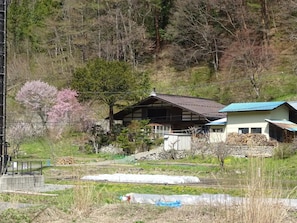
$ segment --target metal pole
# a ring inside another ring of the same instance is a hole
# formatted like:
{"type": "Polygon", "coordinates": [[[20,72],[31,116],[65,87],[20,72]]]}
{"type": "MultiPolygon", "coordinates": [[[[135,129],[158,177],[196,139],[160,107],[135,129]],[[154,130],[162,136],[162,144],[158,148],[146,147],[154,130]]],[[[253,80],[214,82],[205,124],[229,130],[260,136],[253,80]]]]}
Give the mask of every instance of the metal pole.
{"type": "Polygon", "coordinates": [[[6,170],[8,158],[7,152],[6,133],[6,95],[7,77],[6,79],[7,73],[7,66],[6,68],[7,60],[7,56],[6,58],[7,52],[6,38],[7,20],[7,0],[1,0],[0,5],[0,159],[0,168],[1,174],[7,173],[6,172],[6,170]]]}

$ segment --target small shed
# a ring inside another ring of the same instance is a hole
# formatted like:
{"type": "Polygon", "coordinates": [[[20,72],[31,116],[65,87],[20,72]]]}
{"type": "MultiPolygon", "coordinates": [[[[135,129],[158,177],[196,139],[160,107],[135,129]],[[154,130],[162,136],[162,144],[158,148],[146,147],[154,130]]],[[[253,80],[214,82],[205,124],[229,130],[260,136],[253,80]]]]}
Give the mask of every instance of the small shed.
{"type": "Polygon", "coordinates": [[[164,150],[167,151],[172,150],[170,149],[179,150],[190,150],[191,148],[191,136],[190,134],[180,133],[169,133],[164,135],[164,150]]]}

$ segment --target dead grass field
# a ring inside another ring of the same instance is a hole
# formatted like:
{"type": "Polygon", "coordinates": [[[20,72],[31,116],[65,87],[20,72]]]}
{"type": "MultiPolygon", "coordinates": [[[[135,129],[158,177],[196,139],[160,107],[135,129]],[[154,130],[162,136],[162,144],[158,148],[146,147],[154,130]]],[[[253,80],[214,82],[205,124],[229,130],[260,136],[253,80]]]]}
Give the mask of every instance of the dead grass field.
{"type": "Polygon", "coordinates": [[[201,205],[197,206],[183,206],[179,208],[157,207],[153,205],[134,204],[124,203],[118,204],[107,204],[103,206],[92,209],[85,213],[81,213],[77,212],[72,214],[67,214],[59,210],[48,208],[39,213],[39,215],[31,222],[38,223],[71,223],[75,222],[94,223],[112,223],[116,222],[121,223],[176,223],[185,222],[216,223],[224,223],[228,222],[237,223],[241,222],[266,223],[295,223],[297,220],[291,212],[281,207],[273,207],[278,209],[277,213],[282,213],[278,216],[270,216],[275,219],[265,218],[258,220],[248,219],[244,212],[245,208],[236,206],[231,207],[227,206],[220,207],[212,206],[205,206],[201,205]]]}

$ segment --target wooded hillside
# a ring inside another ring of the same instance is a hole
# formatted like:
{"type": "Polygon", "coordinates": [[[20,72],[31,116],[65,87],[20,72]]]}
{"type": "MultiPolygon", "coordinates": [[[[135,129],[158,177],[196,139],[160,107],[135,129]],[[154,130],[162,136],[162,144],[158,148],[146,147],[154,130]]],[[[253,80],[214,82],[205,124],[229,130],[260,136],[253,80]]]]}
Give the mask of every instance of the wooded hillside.
{"type": "Polygon", "coordinates": [[[13,98],[18,89],[28,80],[42,80],[60,88],[69,87],[74,70],[85,64],[91,59],[98,57],[108,60],[116,60],[131,63],[136,69],[147,72],[150,77],[152,87],[156,87],[158,92],[196,96],[214,99],[225,104],[232,102],[283,100],[296,100],[297,65],[296,61],[297,39],[297,1],[263,0],[79,0],[10,0],[8,18],[8,94],[13,98]]]}

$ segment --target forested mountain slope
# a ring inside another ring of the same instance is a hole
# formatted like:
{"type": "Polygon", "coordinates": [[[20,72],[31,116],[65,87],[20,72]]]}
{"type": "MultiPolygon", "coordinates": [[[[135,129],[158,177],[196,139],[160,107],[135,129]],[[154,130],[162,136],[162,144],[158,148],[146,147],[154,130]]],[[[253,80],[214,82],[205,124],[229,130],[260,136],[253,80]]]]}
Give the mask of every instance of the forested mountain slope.
{"type": "Polygon", "coordinates": [[[127,61],[137,69],[148,73],[151,80],[151,86],[156,88],[158,92],[196,96],[214,99],[224,104],[239,101],[297,100],[297,65],[296,61],[297,39],[297,1],[263,0],[79,0],[10,0],[8,15],[8,93],[12,99],[16,92],[26,81],[39,79],[60,88],[69,87],[74,70],[94,58],[99,57],[109,60],[127,61]]]}

